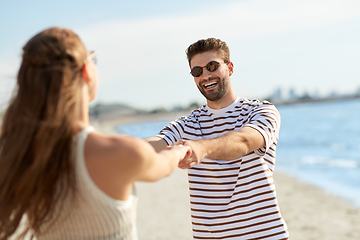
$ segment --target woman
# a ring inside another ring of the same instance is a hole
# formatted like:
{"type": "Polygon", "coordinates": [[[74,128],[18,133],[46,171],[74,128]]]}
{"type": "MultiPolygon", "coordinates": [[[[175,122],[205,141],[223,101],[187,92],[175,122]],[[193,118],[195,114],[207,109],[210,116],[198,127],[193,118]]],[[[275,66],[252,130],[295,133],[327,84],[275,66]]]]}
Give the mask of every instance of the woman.
{"type": "Polygon", "coordinates": [[[134,181],[156,181],[172,173],[179,161],[190,154],[190,149],[184,146],[176,146],[168,150],[156,153],[149,143],[142,140],[130,137],[107,136],[95,131],[89,124],[88,103],[95,98],[98,86],[97,68],[93,61],[96,57],[95,53],[89,53],[77,35],[69,29],[50,28],[34,36],[24,47],[21,66],[17,78],[17,92],[4,115],[0,139],[0,239],[6,239],[16,231],[23,216],[26,216],[23,234],[30,233],[38,239],[137,239],[135,224],[135,198],[132,194],[134,181]]]}

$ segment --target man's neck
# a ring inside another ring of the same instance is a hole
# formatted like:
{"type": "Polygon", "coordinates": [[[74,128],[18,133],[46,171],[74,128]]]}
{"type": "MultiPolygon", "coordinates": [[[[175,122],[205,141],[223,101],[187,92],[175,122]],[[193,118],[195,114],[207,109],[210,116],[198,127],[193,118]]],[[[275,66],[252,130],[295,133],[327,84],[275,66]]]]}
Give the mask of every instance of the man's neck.
{"type": "Polygon", "coordinates": [[[213,101],[207,100],[207,104],[210,108],[215,109],[221,109],[226,107],[230,105],[236,100],[236,95],[232,92],[234,91],[230,91],[220,99],[216,101],[213,101]]]}

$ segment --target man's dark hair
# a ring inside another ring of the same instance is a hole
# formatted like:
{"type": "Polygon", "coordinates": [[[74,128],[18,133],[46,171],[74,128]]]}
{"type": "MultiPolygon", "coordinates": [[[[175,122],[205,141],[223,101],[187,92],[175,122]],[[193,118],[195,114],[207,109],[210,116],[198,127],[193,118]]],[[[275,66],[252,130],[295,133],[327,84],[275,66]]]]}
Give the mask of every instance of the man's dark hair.
{"type": "Polygon", "coordinates": [[[190,66],[191,59],[197,54],[203,53],[209,51],[218,51],[221,55],[225,63],[229,63],[230,61],[230,52],[228,47],[226,43],[225,42],[215,38],[208,38],[206,39],[202,39],[192,44],[187,48],[186,53],[189,64],[190,66]]]}

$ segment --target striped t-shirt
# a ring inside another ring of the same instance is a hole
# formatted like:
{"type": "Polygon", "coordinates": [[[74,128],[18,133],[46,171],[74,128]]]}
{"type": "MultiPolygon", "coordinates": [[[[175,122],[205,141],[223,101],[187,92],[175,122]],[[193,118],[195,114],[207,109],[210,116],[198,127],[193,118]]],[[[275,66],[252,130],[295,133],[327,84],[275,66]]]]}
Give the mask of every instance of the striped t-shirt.
{"type": "Polygon", "coordinates": [[[280,125],[280,116],[275,106],[265,101],[251,100],[244,98],[237,98],[230,106],[220,109],[212,109],[205,105],[199,109],[194,111],[187,117],[182,117],[170,123],[161,130],[158,136],[162,137],[169,145],[181,139],[192,140],[215,138],[230,132],[238,130],[245,126],[254,128],[261,133],[267,145],[243,157],[229,161],[204,158],[201,163],[188,170],[193,235],[194,239],[258,239],[288,239],[288,233],[286,224],[281,215],[277,200],[273,176],[276,149],[280,125]]]}

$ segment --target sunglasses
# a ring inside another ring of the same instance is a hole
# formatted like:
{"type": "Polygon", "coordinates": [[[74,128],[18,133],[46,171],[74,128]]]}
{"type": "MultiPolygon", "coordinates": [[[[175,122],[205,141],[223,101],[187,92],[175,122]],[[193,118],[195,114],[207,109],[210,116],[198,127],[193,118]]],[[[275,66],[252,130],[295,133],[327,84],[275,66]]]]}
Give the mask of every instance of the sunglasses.
{"type": "Polygon", "coordinates": [[[97,64],[97,52],[95,51],[91,51],[87,58],[85,59],[88,60],[92,60],[94,64],[97,64]]]}
{"type": "Polygon", "coordinates": [[[193,77],[200,77],[203,73],[203,68],[205,68],[208,70],[206,71],[212,72],[216,71],[219,68],[220,64],[220,63],[216,61],[211,61],[205,66],[204,67],[196,66],[190,70],[192,71],[190,72],[193,77]]]}

